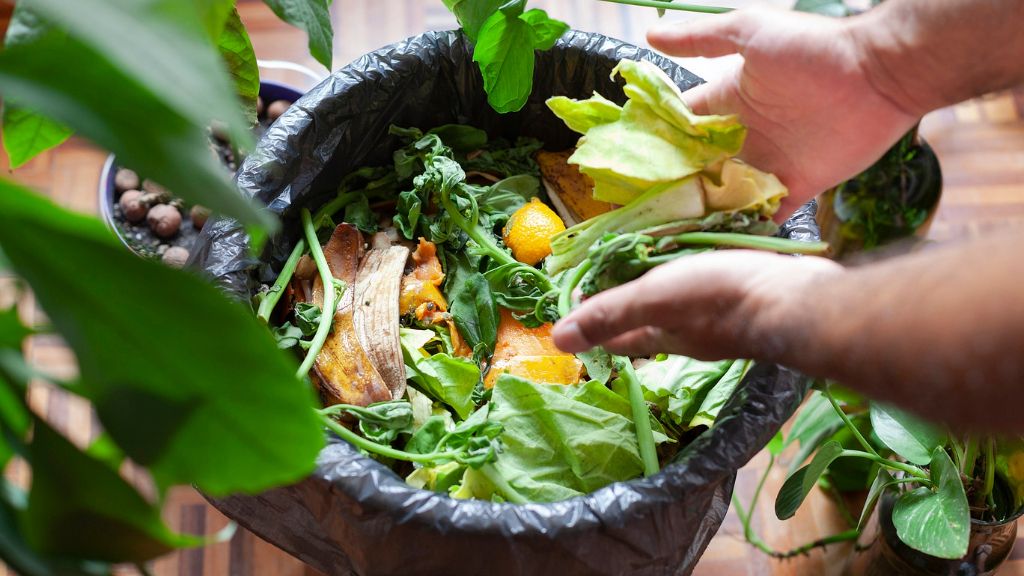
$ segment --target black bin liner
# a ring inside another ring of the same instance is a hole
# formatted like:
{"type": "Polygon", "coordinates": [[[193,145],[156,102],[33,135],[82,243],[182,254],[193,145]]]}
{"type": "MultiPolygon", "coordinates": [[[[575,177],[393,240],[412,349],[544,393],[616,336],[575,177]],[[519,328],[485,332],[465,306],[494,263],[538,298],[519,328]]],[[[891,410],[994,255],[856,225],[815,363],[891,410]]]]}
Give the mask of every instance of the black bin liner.
{"type": "MultiPolygon", "coordinates": [[[[556,503],[520,505],[455,500],[441,494],[410,488],[395,473],[333,436],[319,456],[314,474],[297,484],[253,496],[241,495],[212,501],[222,512],[258,535],[328,574],[396,575],[425,574],[468,575],[689,574],[726,515],[737,470],[763,447],[793,412],[808,389],[806,377],[774,364],[757,364],[721,412],[717,423],[679,453],[674,462],[653,477],[610,485],[587,495],[556,503]]],[[[198,242],[191,262],[237,298],[249,299],[260,283],[270,281],[299,236],[298,206],[314,209],[333,196],[340,177],[363,165],[386,165],[400,142],[387,134],[390,124],[427,128],[446,123],[465,123],[483,128],[493,137],[535,136],[550,149],[570,148],[578,138],[548,111],[543,102],[554,94],[586,99],[594,90],[622,104],[625,99],[620,84],[608,78],[619,59],[644,59],[657,64],[684,90],[703,81],[659,54],[593,33],[569,32],[550,51],[538,53],[533,94],[521,112],[499,116],[488,106],[469,42],[458,32],[429,32],[363,56],[309,92],[269,129],[238,175],[240,188],[282,216],[284,230],[268,244],[261,261],[249,257],[247,237],[237,224],[227,219],[210,220],[198,242]]],[[[818,239],[810,204],[783,227],[781,234],[804,240],[818,239]]]]}

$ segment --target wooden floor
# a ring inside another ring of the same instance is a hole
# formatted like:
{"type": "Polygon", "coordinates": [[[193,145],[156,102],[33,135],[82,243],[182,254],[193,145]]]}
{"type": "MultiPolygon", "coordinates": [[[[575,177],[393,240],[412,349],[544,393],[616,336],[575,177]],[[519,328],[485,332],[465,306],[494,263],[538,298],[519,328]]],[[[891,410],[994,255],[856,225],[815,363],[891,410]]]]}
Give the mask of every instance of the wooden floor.
{"type": "MultiPolygon", "coordinates": [[[[923,122],[922,133],[935,146],[945,173],[945,192],[930,237],[941,242],[974,236],[997,227],[1024,225],[1024,93],[1023,89],[975,100],[930,114],[923,122]]],[[[334,0],[336,68],[360,54],[422,30],[454,27],[440,0],[334,0]]],[[[231,541],[169,556],[156,562],[152,571],[160,576],[239,575],[305,575],[318,573],[241,529],[231,541]]],[[[73,209],[88,213],[97,213],[96,187],[104,153],[78,138],[44,155],[9,175],[73,209]]],[[[838,573],[850,550],[840,547],[783,562],[774,561],[743,542],[738,522],[731,511],[694,573],[701,576],[746,575],[812,575],[838,573]]],[[[783,463],[769,481],[763,503],[755,513],[757,530],[770,545],[782,550],[845,528],[832,503],[817,491],[795,519],[782,523],[774,519],[771,502],[782,480],[783,463]]],[[[642,44],[644,31],[655,19],[653,11],[582,0],[532,0],[530,5],[543,8],[583,30],[594,30],[642,44]]],[[[304,34],[279,23],[261,2],[241,1],[240,9],[260,58],[293,60],[317,68],[306,54],[304,34]]],[[[31,405],[77,442],[84,442],[97,435],[98,427],[89,408],[41,385],[31,392],[31,405]]],[[[165,515],[170,526],[178,530],[212,534],[227,522],[189,488],[171,493],[165,515]]],[[[71,376],[75,373],[74,359],[57,339],[34,338],[28,349],[31,361],[58,375],[71,376]]],[[[763,453],[740,471],[736,491],[747,501],[766,461],[763,453]]],[[[1024,576],[1024,544],[1000,574],[1024,576]]],[[[684,64],[707,77],[715,75],[715,62],[688,59],[684,64]]],[[[293,73],[268,72],[265,77],[308,87],[310,82],[293,73]]],[[[10,279],[0,278],[0,308],[11,303],[10,279]]],[[[20,304],[29,321],[40,319],[29,296],[20,304]]],[[[24,481],[26,472],[17,466],[7,473],[24,481]]]]}

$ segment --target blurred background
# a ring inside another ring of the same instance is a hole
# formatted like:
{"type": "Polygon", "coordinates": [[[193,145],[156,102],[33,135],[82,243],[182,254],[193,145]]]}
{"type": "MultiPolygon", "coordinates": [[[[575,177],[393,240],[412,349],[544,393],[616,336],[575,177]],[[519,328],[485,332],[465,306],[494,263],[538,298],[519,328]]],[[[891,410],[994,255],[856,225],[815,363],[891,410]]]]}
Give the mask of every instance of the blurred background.
{"type": "MultiPolygon", "coordinates": [[[[971,236],[998,227],[1024,225],[1024,86],[1014,90],[989,95],[929,114],[922,122],[921,133],[938,153],[944,173],[944,195],[927,237],[938,242],[971,236]]],[[[337,69],[367,52],[426,30],[455,28],[455,21],[439,0],[335,0],[331,9],[334,26],[334,59],[337,69]]],[[[43,154],[15,172],[8,171],[5,158],[0,158],[0,167],[14,179],[50,195],[55,201],[78,211],[96,214],[98,207],[97,187],[106,153],[75,136],[61,147],[43,154]]],[[[837,545],[786,561],[772,560],[744,542],[739,522],[731,512],[696,569],[698,576],[839,574],[852,545],[837,545]]],[[[166,557],[155,564],[152,571],[159,576],[319,574],[240,528],[231,541],[166,557]]],[[[784,523],[775,520],[772,504],[788,463],[784,460],[770,476],[752,525],[771,546],[783,550],[847,528],[831,500],[816,490],[794,519],[784,523]]],[[[530,0],[530,6],[543,9],[577,29],[598,32],[646,47],[645,30],[659,20],[653,9],[582,0],[530,0]]],[[[280,22],[260,0],[239,0],[239,9],[260,59],[293,62],[309,68],[316,77],[329,74],[308,55],[305,33],[280,22]]],[[[87,442],[98,430],[89,408],[40,383],[31,392],[31,406],[71,437],[87,442]]],[[[172,493],[165,513],[171,528],[187,532],[212,533],[226,525],[226,519],[207,505],[198,494],[188,489],[172,493]]],[[[59,376],[73,377],[76,369],[73,359],[56,336],[33,337],[29,352],[30,361],[59,376]]],[[[710,81],[735,62],[735,57],[678,59],[686,68],[710,81]]],[[[735,491],[748,502],[767,459],[763,453],[740,471],[735,491]]],[[[304,91],[316,82],[305,73],[277,69],[264,71],[264,78],[291,84],[304,91]]],[[[1018,545],[1013,559],[999,574],[1024,575],[1024,547],[1018,545]]],[[[42,319],[29,295],[20,304],[30,320],[42,319]]],[[[9,280],[0,276],[0,308],[10,304],[9,280]]],[[[665,16],[667,21],[715,17],[711,15],[681,13],[665,16]]],[[[5,29],[11,6],[0,1],[0,31],[5,29]]],[[[789,9],[793,0],[771,0],[757,4],[789,9]]],[[[745,0],[720,0],[719,5],[741,7],[755,4],[745,0]]],[[[7,472],[16,478],[26,473],[16,467],[7,472]]]]}

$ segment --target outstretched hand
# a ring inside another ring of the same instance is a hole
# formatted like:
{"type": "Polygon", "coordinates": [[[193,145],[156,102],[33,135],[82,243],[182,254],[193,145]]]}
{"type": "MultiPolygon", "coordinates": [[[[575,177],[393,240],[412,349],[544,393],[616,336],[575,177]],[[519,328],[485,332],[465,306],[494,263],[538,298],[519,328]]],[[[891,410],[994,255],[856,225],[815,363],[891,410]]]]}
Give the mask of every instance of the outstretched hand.
{"type": "Polygon", "coordinates": [[[699,114],[737,113],[750,131],[740,157],[757,168],[776,174],[791,191],[777,217],[782,220],[815,195],[867,168],[920,119],[921,114],[878,90],[876,64],[867,43],[871,27],[861,25],[857,18],[835,19],[793,12],[751,9],[684,23],[669,23],[650,30],[648,40],[656,48],[674,56],[698,56],[715,57],[735,53],[743,55],[743,63],[719,80],[685,91],[686,102],[699,114]]]}
{"type": "Polygon", "coordinates": [[[666,353],[682,354],[700,359],[749,358],[772,352],[764,348],[772,346],[770,328],[776,316],[793,313],[813,282],[821,276],[841,273],[843,268],[830,260],[813,257],[794,257],[754,251],[729,250],[684,257],[654,269],[635,281],[606,291],[586,300],[575,310],[556,324],[553,335],[556,345],[563,350],[576,353],[601,345],[611,353],[639,356],[666,353]]]}

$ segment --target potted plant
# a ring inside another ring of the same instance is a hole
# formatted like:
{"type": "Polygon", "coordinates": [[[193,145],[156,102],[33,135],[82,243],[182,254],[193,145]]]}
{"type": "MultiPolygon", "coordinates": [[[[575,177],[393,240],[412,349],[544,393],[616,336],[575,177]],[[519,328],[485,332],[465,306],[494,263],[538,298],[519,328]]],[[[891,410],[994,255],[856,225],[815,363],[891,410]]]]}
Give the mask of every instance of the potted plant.
{"type": "MultiPolygon", "coordinates": [[[[789,551],[773,551],[750,527],[750,511],[756,503],[764,477],[748,508],[735,501],[747,540],[770,555],[783,558],[842,541],[860,541],[849,570],[855,574],[991,574],[1007,559],[1016,534],[1016,520],[1024,511],[1020,464],[1024,456],[1019,441],[1004,441],[989,437],[952,435],[902,411],[842,393],[849,401],[839,400],[832,386],[825,385],[809,399],[796,417],[787,442],[777,438],[772,447],[771,463],[785,445],[799,445],[790,474],[776,497],[775,510],[780,520],[792,517],[808,493],[826,476],[837,477],[835,463],[850,460],[868,463],[872,480],[861,511],[849,530],[820,539],[789,551]],[[862,532],[877,506],[879,528],[864,543],[862,532]],[[844,430],[856,441],[856,447],[845,447],[836,435],[844,430]],[[809,463],[796,469],[809,457],[809,463]]],[[[847,468],[843,480],[857,484],[864,476],[847,468]]]]}

